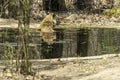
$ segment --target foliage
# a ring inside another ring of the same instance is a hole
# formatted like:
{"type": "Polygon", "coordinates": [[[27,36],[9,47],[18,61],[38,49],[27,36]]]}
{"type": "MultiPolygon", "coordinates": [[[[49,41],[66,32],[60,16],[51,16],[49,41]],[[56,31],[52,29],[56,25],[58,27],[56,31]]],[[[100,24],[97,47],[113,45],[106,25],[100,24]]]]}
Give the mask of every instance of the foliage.
{"type": "Polygon", "coordinates": [[[0,3],[0,17],[6,17],[4,18],[9,17],[13,17],[17,15],[17,11],[19,3],[19,0],[1,0],[0,3]]]}
{"type": "Polygon", "coordinates": [[[75,6],[74,5],[70,3],[66,3],[66,5],[67,9],[71,10],[75,9],[75,6]]]}
{"type": "Polygon", "coordinates": [[[119,17],[120,15],[120,7],[113,7],[112,9],[108,9],[103,12],[104,14],[110,17],[114,17],[112,16],[116,17],[119,17]]]}
{"type": "Polygon", "coordinates": [[[6,10],[8,7],[9,0],[1,0],[0,3],[0,17],[3,16],[5,16],[6,12],[6,10]]]}

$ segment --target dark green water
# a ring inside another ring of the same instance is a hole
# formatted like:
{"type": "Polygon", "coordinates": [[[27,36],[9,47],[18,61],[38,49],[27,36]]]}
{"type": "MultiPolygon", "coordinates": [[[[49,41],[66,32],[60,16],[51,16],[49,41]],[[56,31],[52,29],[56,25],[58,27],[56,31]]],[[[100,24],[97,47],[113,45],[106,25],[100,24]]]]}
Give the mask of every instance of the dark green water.
{"type": "MultiPolygon", "coordinates": [[[[32,59],[45,58],[50,58],[67,57],[84,56],[91,56],[105,54],[118,54],[120,51],[120,30],[118,29],[106,29],[98,28],[100,29],[94,28],[96,29],[81,29],[63,30],[57,30],[56,34],[57,36],[57,38],[54,42],[53,40],[53,44],[49,45],[45,44],[47,43],[42,42],[41,37],[40,37],[38,32],[35,32],[35,30],[31,30],[30,33],[28,42],[29,42],[28,48],[29,50],[30,56],[32,59]]],[[[3,28],[5,29],[0,29],[0,53],[1,59],[5,58],[9,58],[11,57],[6,55],[11,54],[13,54],[13,56],[16,56],[16,52],[17,53],[19,49],[20,51],[19,53],[20,54],[22,54],[22,49],[20,50],[20,49],[21,41],[20,37],[21,35],[17,29],[13,29],[3,28]],[[6,56],[8,57],[5,57],[6,56]]]]}

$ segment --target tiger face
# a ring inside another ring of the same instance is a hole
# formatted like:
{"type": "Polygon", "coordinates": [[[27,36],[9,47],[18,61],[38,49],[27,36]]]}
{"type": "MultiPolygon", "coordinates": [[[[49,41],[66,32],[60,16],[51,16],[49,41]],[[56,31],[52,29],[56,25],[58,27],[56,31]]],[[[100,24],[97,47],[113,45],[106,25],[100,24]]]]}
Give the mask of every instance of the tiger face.
{"type": "Polygon", "coordinates": [[[55,26],[60,24],[60,20],[58,16],[54,14],[53,13],[53,18],[54,26],[55,28],[55,26]]]}
{"type": "Polygon", "coordinates": [[[55,26],[60,24],[60,20],[58,16],[53,13],[49,13],[42,21],[40,24],[40,27],[39,28],[41,29],[45,27],[55,27],[55,26]]]}

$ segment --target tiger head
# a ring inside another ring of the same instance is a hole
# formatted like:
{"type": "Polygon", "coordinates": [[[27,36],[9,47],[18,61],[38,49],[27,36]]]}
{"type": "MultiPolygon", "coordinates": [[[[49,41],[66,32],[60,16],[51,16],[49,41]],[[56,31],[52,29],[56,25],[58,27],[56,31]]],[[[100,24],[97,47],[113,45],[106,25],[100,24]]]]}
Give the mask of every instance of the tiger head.
{"type": "Polygon", "coordinates": [[[55,28],[55,26],[60,24],[60,20],[58,16],[53,13],[52,13],[54,25],[55,28]]]}
{"type": "Polygon", "coordinates": [[[40,24],[40,28],[42,28],[46,26],[52,27],[56,27],[55,26],[60,24],[60,20],[58,16],[53,13],[49,13],[42,21],[40,24]]]}

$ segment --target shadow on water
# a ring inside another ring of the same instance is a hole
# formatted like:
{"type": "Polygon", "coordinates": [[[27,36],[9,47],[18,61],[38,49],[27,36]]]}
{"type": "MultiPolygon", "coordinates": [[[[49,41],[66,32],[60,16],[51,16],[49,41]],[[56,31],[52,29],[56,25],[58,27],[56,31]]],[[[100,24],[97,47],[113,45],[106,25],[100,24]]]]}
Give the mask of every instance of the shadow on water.
{"type": "Polygon", "coordinates": [[[119,53],[120,51],[120,40],[119,42],[120,30],[118,29],[107,29],[103,28],[105,29],[99,28],[100,29],[94,28],[96,29],[80,29],[64,30],[58,30],[57,33],[57,38],[56,42],[52,45],[52,47],[51,51],[47,53],[47,59],[48,57],[51,58],[66,57],[71,57],[80,56],[84,57],[85,56],[92,56],[104,54],[110,54],[119,53]],[[51,54],[51,57],[50,56],[51,54]]]}
{"type": "Polygon", "coordinates": [[[73,30],[58,30],[56,34],[57,36],[57,38],[56,42],[55,40],[53,44],[48,46],[48,45],[44,43],[42,47],[42,54],[44,57],[45,58],[53,58],[68,57],[83,56],[87,56],[87,53],[88,49],[87,51],[88,47],[87,49],[88,45],[88,31],[84,29],[76,30],[77,29],[73,30]]]}
{"type": "MultiPolygon", "coordinates": [[[[119,53],[120,51],[120,30],[118,29],[111,29],[95,28],[93,29],[76,29],[66,30],[58,29],[56,33],[57,38],[55,42],[54,40],[53,43],[54,44],[48,45],[47,44],[42,42],[39,33],[38,33],[33,30],[31,31],[31,35],[29,37],[29,45],[28,45],[31,58],[33,59],[44,58],[55,58],[68,57],[72,57],[83,56],[81,57],[87,56],[91,56],[104,54],[119,53]]],[[[0,56],[4,55],[4,54],[6,47],[8,48],[10,46],[15,47],[14,49],[14,53],[16,53],[18,48],[18,45],[21,43],[19,39],[18,38],[20,34],[19,35],[18,30],[11,29],[7,29],[7,28],[5,29],[0,29],[0,48],[1,48],[0,52],[0,56]]]]}
{"type": "Polygon", "coordinates": [[[88,34],[88,30],[82,29],[83,30],[79,30],[79,32],[77,34],[77,55],[85,57],[83,56],[87,56],[88,50],[88,39],[89,35],[88,34]]]}

